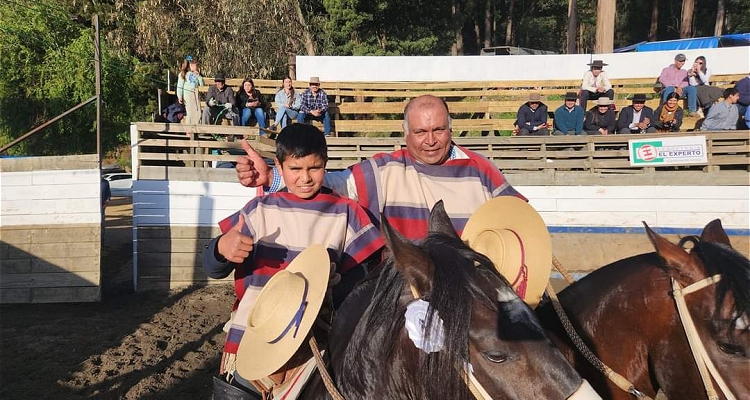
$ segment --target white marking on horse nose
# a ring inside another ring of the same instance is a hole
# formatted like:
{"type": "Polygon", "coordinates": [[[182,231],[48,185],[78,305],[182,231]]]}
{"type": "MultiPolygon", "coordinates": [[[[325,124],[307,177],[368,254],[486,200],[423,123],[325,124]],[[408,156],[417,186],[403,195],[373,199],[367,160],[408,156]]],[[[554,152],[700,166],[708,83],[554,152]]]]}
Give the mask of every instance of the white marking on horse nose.
{"type": "Polygon", "coordinates": [[[735,329],[740,330],[744,330],[750,328],[750,317],[746,314],[740,318],[736,319],[735,324],[735,329]]]}

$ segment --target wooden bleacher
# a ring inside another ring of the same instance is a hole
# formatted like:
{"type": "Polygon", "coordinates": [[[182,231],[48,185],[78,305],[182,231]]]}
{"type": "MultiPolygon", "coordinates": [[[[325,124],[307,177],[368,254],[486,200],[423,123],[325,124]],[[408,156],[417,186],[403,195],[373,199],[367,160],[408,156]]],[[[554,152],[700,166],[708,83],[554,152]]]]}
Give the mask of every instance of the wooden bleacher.
{"type": "MultiPolygon", "coordinates": [[[[321,82],[321,88],[328,94],[333,126],[334,136],[395,136],[401,134],[401,121],[405,104],[412,98],[426,94],[431,94],[446,99],[452,114],[454,136],[510,135],[518,108],[526,101],[529,92],[534,91],[542,94],[542,101],[548,106],[549,121],[552,126],[552,114],[563,102],[564,94],[569,91],[579,91],[581,80],[557,80],[552,81],[477,81],[455,82],[321,82]]],[[[654,96],[645,104],[655,110],[659,104],[659,97],[654,92],[653,85],[656,78],[638,78],[634,79],[611,79],[615,94],[615,106],[618,111],[632,103],[626,98],[638,92],[654,96]]],[[[274,95],[281,85],[281,81],[256,79],[254,83],[269,103],[273,103],[274,95]]],[[[722,87],[729,87],[746,75],[712,75],[712,84],[722,87]]],[[[698,119],[688,116],[686,111],[682,127],[683,132],[695,129],[698,119]]],[[[239,78],[226,79],[227,84],[236,89],[243,81],[239,78]]],[[[294,81],[294,87],[303,91],[308,85],[308,81],[294,81]]],[[[206,85],[199,90],[205,93],[213,82],[213,78],[205,78],[206,85]]],[[[589,102],[589,109],[594,102],[589,102]]],[[[686,103],[682,107],[687,110],[686,103]]]]}

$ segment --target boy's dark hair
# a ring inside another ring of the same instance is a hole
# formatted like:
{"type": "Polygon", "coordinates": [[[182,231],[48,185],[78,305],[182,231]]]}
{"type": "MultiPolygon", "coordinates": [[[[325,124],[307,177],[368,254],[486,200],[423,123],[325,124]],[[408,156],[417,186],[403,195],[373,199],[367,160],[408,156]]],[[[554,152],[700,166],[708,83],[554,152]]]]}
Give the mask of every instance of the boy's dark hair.
{"type": "Polygon", "coordinates": [[[302,123],[298,123],[289,125],[280,132],[276,139],[276,156],[279,163],[283,163],[288,157],[301,158],[312,154],[317,155],[323,159],[324,163],[328,162],[327,149],[327,143],[323,132],[311,125],[302,123]]]}
{"type": "Polygon", "coordinates": [[[726,99],[730,96],[734,95],[740,92],[735,88],[728,88],[724,91],[723,96],[723,98],[726,99]]]}

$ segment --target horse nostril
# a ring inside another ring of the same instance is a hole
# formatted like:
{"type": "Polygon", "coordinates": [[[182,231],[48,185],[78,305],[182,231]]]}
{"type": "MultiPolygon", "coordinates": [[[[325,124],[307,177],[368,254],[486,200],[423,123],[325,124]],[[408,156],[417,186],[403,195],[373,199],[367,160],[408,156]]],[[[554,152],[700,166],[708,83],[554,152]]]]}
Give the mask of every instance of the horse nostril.
{"type": "Polygon", "coordinates": [[[491,362],[494,363],[503,363],[510,359],[510,358],[507,354],[496,352],[482,352],[485,358],[491,362]]]}

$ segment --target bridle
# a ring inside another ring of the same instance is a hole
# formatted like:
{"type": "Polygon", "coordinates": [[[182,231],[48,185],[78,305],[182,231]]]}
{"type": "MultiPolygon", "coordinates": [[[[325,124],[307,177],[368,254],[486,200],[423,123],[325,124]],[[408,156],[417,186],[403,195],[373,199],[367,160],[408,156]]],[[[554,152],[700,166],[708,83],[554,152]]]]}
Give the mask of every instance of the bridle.
{"type": "Polygon", "coordinates": [[[695,325],[687,307],[685,296],[700,290],[721,281],[721,276],[718,274],[696,282],[684,288],[673,278],[671,280],[672,288],[672,292],[677,308],[681,324],[685,332],[696,365],[699,371],[707,396],[709,400],[718,400],[719,396],[714,388],[711,378],[715,381],[725,396],[727,400],[736,400],[708,355],[695,327],[695,325]]]}

